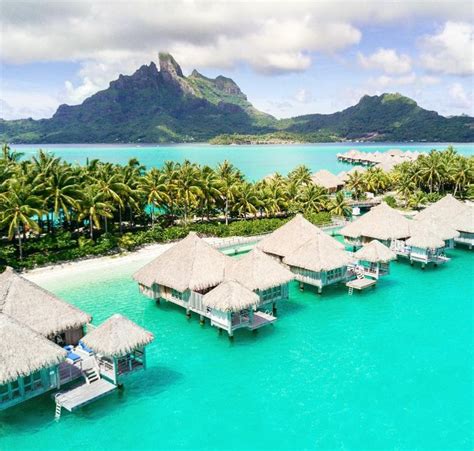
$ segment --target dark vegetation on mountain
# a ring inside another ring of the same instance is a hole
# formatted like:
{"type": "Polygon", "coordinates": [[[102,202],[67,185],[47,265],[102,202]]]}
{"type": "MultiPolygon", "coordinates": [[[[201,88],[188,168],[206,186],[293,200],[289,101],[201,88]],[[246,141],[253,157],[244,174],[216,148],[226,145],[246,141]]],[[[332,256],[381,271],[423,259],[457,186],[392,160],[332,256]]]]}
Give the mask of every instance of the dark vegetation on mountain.
{"type": "Polygon", "coordinates": [[[0,140],[13,143],[128,143],[201,142],[210,140],[214,143],[230,144],[235,143],[321,142],[353,140],[374,141],[438,141],[461,142],[474,141],[474,118],[466,116],[446,118],[433,111],[424,110],[412,100],[399,94],[384,94],[380,96],[364,96],[357,105],[333,114],[314,114],[279,120],[254,108],[245,95],[232,79],[220,75],[214,79],[206,77],[195,70],[188,77],[184,76],[180,67],[170,54],[159,54],[159,71],[154,62],[142,66],[131,76],[120,75],[108,88],[93,95],[77,106],[61,105],[52,118],[39,120],[27,119],[8,121],[0,119],[0,140]]]}

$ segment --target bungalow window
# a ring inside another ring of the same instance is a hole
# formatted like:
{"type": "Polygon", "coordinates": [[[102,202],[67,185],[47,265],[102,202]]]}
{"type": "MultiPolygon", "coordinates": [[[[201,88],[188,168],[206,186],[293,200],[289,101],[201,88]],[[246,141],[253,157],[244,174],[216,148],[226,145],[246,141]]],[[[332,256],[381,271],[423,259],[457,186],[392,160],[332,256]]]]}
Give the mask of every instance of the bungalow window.
{"type": "Polygon", "coordinates": [[[0,385],[0,403],[9,399],[9,388],[8,384],[3,384],[5,385],[0,385]]]}
{"type": "Polygon", "coordinates": [[[266,301],[280,297],[281,297],[281,286],[277,286],[266,290],[261,291],[261,300],[266,301]]]}
{"type": "Polygon", "coordinates": [[[177,298],[175,299],[183,300],[183,293],[177,290],[173,289],[172,288],[171,293],[172,297],[177,298]]]}
{"type": "Polygon", "coordinates": [[[28,376],[24,377],[23,382],[24,380],[24,388],[25,392],[32,391],[36,390],[42,386],[41,373],[38,371],[28,376]]]}

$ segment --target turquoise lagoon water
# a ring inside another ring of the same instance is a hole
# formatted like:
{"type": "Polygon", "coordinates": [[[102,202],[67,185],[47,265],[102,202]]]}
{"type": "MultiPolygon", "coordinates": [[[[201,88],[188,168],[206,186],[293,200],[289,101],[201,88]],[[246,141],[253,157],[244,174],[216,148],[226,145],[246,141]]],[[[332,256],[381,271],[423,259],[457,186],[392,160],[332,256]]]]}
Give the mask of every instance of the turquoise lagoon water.
{"type": "MultiPolygon", "coordinates": [[[[444,149],[450,144],[444,143],[400,144],[396,143],[382,144],[366,144],[340,143],[336,144],[275,145],[243,146],[213,146],[205,144],[165,145],[156,146],[110,145],[13,145],[14,149],[24,152],[26,157],[34,155],[39,148],[51,151],[70,162],[85,163],[87,158],[91,159],[96,158],[115,163],[126,163],[131,158],[137,158],[148,167],[160,167],[166,160],[181,161],[188,159],[197,163],[214,166],[226,159],[230,161],[240,169],[251,180],[261,178],[276,171],[285,174],[300,164],[307,164],[312,170],[325,169],[336,172],[346,170],[352,166],[337,161],[336,154],[355,148],[364,151],[385,151],[395,148],[414,151],[427,152],[432,149],[444,149]]],[[[474,154],[474,142],[466,144],[454,144],[455,148],[462,154],[474,154]]]]}
{"type": "Polygon", "coordinates": [[[289,301],[280,305],[277,324],[254,332],[240,331],[232,342],[207,324],[202,328],[195,316],[189,321],[180,309],[164,302],[160,306],[139,294],[131,275],[137,269],[133,265],[107,272],[51,282],[46,287],[94,316],[94,322],[98,324],[114,312],[121,312],[152,331],[156,337],[148,352],[149,367],[147,371],[133,375],[126,381],[125,389],[73,413],[64,412],[60,422],[54,422],[54,404],[49,396],[44,396],[0,414],[0,450],[34,448],[39,450],[164,449],[473,449],[473,254],[462,248],[451,252],[452,260],[444,266],[422,270],[403,261],[394,263],[391,275],[380,281],[376,289],[350,296],[344,287],[329,288],[320,296],[311,291],[300,293],[295,283],[291,287],[289,301]]]}

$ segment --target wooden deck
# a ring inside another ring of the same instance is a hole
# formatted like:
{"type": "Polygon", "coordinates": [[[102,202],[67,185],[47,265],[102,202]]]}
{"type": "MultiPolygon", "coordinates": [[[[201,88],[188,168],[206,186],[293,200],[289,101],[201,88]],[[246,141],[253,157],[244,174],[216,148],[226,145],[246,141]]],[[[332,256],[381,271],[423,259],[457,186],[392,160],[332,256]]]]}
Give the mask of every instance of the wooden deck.
{"type": "Polygon", "coordinates": [[[266,313],[260,311],[256,311],[253,316],[253,320],[252,324],[248,325],[250,330],[255,330],[268,324],[272,324],[272,323],[276,322],[277,318],[276,317],[266,313]]]}
{"type": "Polygon", "coordinates": [[[359,278],[346,282],[346,286],[350,289],[354,289],[362,291],[363,290],[370,287],[370,286],[374,286],[377,282],[375,279],[363,278],[359,279],[359,278]]]}
{"type": "Polygon", "coordinates": [[[117,388],[115,385],[103,379],[99,379],[99,380],[90,384],[85,383],[67,392],[59,393],[55,395],[56,404],[71,412],[109,394],[117,388]]]}

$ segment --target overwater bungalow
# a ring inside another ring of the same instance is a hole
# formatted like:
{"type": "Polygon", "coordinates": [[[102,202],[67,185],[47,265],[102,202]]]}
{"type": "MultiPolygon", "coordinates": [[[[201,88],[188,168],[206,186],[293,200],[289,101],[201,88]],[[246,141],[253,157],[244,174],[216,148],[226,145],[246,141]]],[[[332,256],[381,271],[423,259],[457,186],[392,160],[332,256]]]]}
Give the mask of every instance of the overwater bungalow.
{"type": "Polygon", "coordinates": [[[193,311],[201,315],[205,312],[202,302],[202,296],[225,280],[225,270],[229,262],[230,258],[217,250],[203,240],[195,232],[190,232],[188,236],[177,243],[135,273],[133,277],[138,283],[140,291],[147,296],[158,301],[161,299],[178,305],[186,309],[188,316],[193,311]]]}
{"type": "Polygon", "coordinates": [[[207,310],[211,325],[226,331],[232,337],[235,330],[243,328],[251,330],[255,330],[265,325],[270,324],[276,321],[276,317],[262,312],[256,312],[256,309],[260,302],[260,296],[237,281],[231,280],[227,280],[216,287],[204,295],[202,300],[203,304],[207,310]]]}
{"type": "Polygon", "coordinates": [[[474,207],[460,201],[450,194],[448,194],[438,201],[429,206],[417,214],[415,219],[419,220],[423,219],[430,218],[436,221],[443,222],[460,232],[459,236],[454,238],[455,243],[467,245],[471,250],[474,245],[474,207]]]}
{"type": "MultiPolygon", "coordinates": [[[[0,411],[59,387],[60,381],[58,370],[60,363],[66,359],[66,351],[52,342],[36,331],[5,314],[0,313],[0,411]]],[[[1,283],[0,287],[5,288],[1,283]]]]}
{"type": "Polygon", "coordinates": [[[122,376],[140,370],[146,369],[146,347],[154,338],[153,334],[139,326],[129,319],[119,314],[115,314],[88,333],[83,337],[82,342],[95,353],[95,357],[100,374],[102,376],[109,380],[116,385],[120,383],[122,376]]]}
{"type": "Polygon", "coordinates": [[[344,184],[341,178],[327,170],[320,170],[312,174],[311,179],[314,184],[322,187],[326,189],[329,193],[333,193],[343,188],[344,184]]]}
{"type": "Polygon", "coordinates": [[[382,276],[390,274],[390,261],[396,260],[396,254],[390,249],[379,241],[377,240],[372,240],[371,242],[364,245],[357,251],[354,254],[357,264],[362,270],[364,275],[376,279],[382,276]]]}
{"type": "Polygon", "coordinates": [[[8,266],[5,271],[0,274],[0,313],[6,314],[58,344],[77,344],[84,334],[85,325],[91,321],[91,316],[23,277],[8,266]]]}
{"type": "Polygon", "coordinates": [[[345,249],[344,244],[333,238],[304,218],[301,214],[298,214],[285,224],[274,231],[258,243],[256,247],[265,253],[280,261],[285,257],[290,254],[311,238],[317,235],[321,234],[323,239],[327,240],[339,249],[345,249]]]}
{"type": "Polygon", "coordinates": [[[390,248],[392,240],[404,240],[410,237],[410,220],[394,209],[390,207],[384,202],[379,205],[372,208],[369,212],[342,228],[340,232],[347,244],[354,246],[354,248],[359,247],[373,240],[378,240],[390,248]]]}
{"type": "Polygon", "coordinates": [[[426,218],[416,219],[410,222],[410,228],[411,236],[417,235],[421,235],[428,232],[441,238],[445,243],[444,249],[452,249],[454,246],[454,240],[460,236],[460,233],[452,227],[444,220],[437,220],[432,217],[424,217],[426,218]]]}
{"type": "Polygon", "coordinates": [[[308,284],[318,288],[318,293],[321,293],[324,287],[330,285],[340,282],[346,282],[351,275],[348,269],[349,265],[353,262],[352,257],[345,251],[326,238],[319,232],[284,257],[283,261],[295,275],[296,280],[300,281],[300,287],[302,290],[304,284],[308,284]]]}
{"type": "Polygon", "coordinates": [[[240,258],[231,260],[226,270],[225,276],[226,280],[235,280],[248,289],[256,293],[259,299],[256,307],[263,310],[270,308],[276,313],[277,302],[288,299],[289,289],[289,282],[294,279],[293,273],[274,259],[255,247],[254,249],[240,258]]]}
{"type": "Polygon", "coordinates": [[[409,259],[411,264],[414,262],[420,262],[423,268],[430,263],[437,265],[445,262],[449,260],[445,254],[445,241],[433,232],[426,230],[425,232],[421,231],[412,235],[405,243],[406,247],[406,255],[401,252],[396,252],[400,255],[404,255],[409,259]]]}
{"type": "MultiPolygon", "coordinates": [[[[158,301],[162,299],[180,306],[184,308],[189,317],[193,311],[199,315],[202,324],[205,318],[211,318],[213,314],[212,310],[203,304],[203,296],[226,280],[226,270],[233,267],[234,261],[229,257],[223,254],[200,238],[192,231],[186,238],[180,241],[134,274],[134,279],[138,282],[140,291],[147,296],[158,301]]],[[[273,318],[263,312],[253,312],[253,318],[258,317],[260,325],[273,323],[273,318]]],[[[275,287],[286,284],[287,278],[275,279],[275,287]]],[[[270,298],[276,300],[278,296],[275,289],[274,297],[270,298]]],[[[255,294],[257,298],[256,306],[259,303],[259,295],[255,294]]]]}

